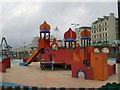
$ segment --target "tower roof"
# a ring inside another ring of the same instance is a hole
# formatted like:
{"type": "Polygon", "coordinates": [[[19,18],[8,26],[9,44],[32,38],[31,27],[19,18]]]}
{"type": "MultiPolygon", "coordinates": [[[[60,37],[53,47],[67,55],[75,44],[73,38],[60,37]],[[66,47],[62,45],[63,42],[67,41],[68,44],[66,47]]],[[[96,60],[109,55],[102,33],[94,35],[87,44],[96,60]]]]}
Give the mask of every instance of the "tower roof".
{"type": "Polygon", "coordinates": [[[64,38],[65,40],[74,41],[76,40],[76,34],[70,27],[69,30],[64,33],[64,38]]]}
{"type": "Polygon", "coordinates": [[[89,30],[85,29],[80,33],[80,34],[82,38],[90,38],[91,34],[89,30]]]}
{"type": "Polygon", "coordinates": [[[40,28],[41,32],[46,31],[44,32],[48,32],[50,29],[51,28],[49,24],[45,23],[47,22],[45,20],[44,23],[40,25],[39,30],[40,28]]]}

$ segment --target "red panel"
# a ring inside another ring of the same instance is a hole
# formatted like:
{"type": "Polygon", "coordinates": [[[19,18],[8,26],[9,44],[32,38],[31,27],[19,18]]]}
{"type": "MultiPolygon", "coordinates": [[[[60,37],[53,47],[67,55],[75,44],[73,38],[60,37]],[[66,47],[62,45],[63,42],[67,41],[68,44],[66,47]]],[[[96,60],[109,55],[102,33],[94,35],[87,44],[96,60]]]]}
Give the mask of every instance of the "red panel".
{"type": "Polygon", "coordinates": [[[10,58],[6,58],[2,60],[3,65],[5,63],[6,64],[6,68],[10,68],[11,66],[10,58]]]}
{"type": "Polygon", "coordinates": [[[65,31],[64,38],[64,39],[71,38],[76,39],[76,33],[73,31],[72,30],[70,27],[69,29],[66,33],[65,31]]]}
{"type": "Polygon", "coordinates": [[[23,62],[25,62],[29,59],[24,57],[23,60],[23,62]]]}
{"type": "Polygon", "coordinates": [[[45,42],[46,47],[44,48],[50,47],[50,39],[46,39],[45,42]]]}
{"type": "Polygon", "coordinates": [[[114,74],[114,65],[109,65],[108,63],[108,76],[110,76],[114,74]]]}
{"type": "Polygon", "coordinates": [[[70,37],[68,30],[66,33],[65,31],[64,38],[64,39],[68,39],[66,38],[70,37]]]}
{"type": "Polygon", "coordinates": [[[90,37],[91,35],[90,31],[89,31],[86,29],[85,29],[79,34],[83,37],[83,36],[87,36],[90,37]]]}
{"type": "Polygon", "coordinates": [[[0,64],[0,72],[6,72],[6,64],[4,62],[4,65],[1,61],[0,64]]]}
{"type": "Polygon", "coordinates": [[[84,70],[86,73],[86,79],[91,79],[89,80],[93,79],[92,68],[89,67],[89,68],[83,65],[82,63],[78,62],[73,62],[72,65],[72,77],[77,77],[76,74],[77,71],[80,70],[84,70]]]}

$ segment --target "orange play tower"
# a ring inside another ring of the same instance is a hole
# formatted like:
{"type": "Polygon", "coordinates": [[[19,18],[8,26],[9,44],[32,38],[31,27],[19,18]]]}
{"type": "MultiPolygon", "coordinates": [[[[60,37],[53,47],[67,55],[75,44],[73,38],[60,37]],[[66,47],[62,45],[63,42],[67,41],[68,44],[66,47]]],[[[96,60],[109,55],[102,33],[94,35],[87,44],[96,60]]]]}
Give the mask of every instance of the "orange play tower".
{"type": "Polygon", "coordinates": [[[84,73],[84,78],[92,80],[92,79],[97,80],[106,80],[109,76],[114,74],[115,72],[115,65],[108,65],[107,62],[107,54],[102,52],[100,53],[95,53],[94,51],[94,47],[90,45],[91,40],[90,42],[91,33],[86,29],[85,29],[80,33],[81,37],[81,46],[77,43],[76,38],[76,34],[70,27],[69,30],[64,33],[64,47],[59,47],[57,42],[55,38],[50,46],[50,25],[46,23],[46,20],[44,23],[40,25],[40,37],[38,41],[38,47],[36,51],[30,56],[26,62],[20,63],[20,65],[25,66],[29,65],[34,59],[35,57],[40,56],[38,57],[42,60],[40,61],[41,67],[42,69],[47,66],[51,66],[53,71],[54,65],[64,65],[66,70],[67,68],[67,66],[71,66],[72,70],[72,77],[74,77],[78,78],[79,71],[84,73]]]}

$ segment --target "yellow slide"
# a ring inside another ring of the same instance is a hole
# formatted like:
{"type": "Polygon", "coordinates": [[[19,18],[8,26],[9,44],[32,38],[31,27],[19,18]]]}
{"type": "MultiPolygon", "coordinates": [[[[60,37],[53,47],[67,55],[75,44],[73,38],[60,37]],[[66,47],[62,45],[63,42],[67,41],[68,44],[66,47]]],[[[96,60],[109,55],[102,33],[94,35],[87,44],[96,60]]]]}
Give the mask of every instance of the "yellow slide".
{"type": "Polygon", "coordinates": [[[28,59],[26,63],[26,64],[30,64],[34,58],[38,55],[40,50],[35,50],[33,54],[32,52],[32,54],[28,59]]]}

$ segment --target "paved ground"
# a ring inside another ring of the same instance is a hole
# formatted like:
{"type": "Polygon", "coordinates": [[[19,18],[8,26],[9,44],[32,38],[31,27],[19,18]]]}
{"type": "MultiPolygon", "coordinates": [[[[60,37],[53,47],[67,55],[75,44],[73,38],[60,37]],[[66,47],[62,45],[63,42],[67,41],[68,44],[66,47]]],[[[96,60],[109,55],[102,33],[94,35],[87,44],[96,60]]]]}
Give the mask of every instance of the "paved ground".
{"type": "Polygon", "coordinates": [[[113,75],[110,77],[105,81],[90,80],[86,80],[83,78],[84,76],[82,72],[79,74],[79,78],[72,78],[71,73],[71,71],[69,70],[53,70],[55,71],[49,70],[41,70],[38,62],[35,62],[33,63],[26,67],[27,66],[20,66],[17,64],[12,65],[12,68],[11,69],[7,69],[7,73],[3,73],[2,75],[2,79],[4,82],[8,82],[18,84],[26,85],[30,86],[47,87],[70,87],[68,88],[77,87],[75,88],[79,87],[94,88],[99,87],[107,83],[108,82],[118,82],[118,73],[113,75]]]}

